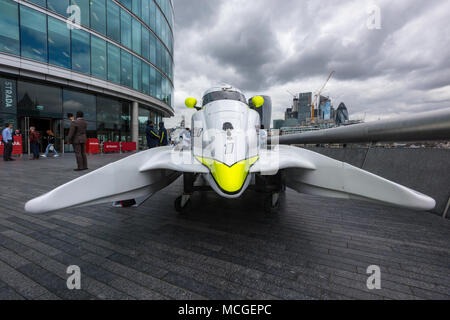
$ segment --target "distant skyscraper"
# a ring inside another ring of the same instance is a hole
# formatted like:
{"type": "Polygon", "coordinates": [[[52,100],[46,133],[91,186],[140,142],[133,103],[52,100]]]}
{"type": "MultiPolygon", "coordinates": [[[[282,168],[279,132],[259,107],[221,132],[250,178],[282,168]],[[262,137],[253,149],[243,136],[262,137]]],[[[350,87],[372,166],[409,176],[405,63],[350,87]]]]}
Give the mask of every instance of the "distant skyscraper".
{"type": "Polygon", "coordinates": [[[311,91],[306,93],[300,93],[299,97],[298,106],[298,118],[299,122],[304,122],[309,119],[311,119],[311,109],[312,95],[311,91]]]}
{"type": "Polygon", "coordinates": [[[336,118],[335,120],[337,125],[339,126],[343,124],[349,120],[349,114],[347,109],[344,103],[342,102],[336,111],[336,118]]]}
{"type": "Polygon", "coordinates": [[[326,120],[330,120],[331,118],[331,100],[327,97],[321,96],[320,99],[319,111],[319,115],[320,119],[326,120]]]}

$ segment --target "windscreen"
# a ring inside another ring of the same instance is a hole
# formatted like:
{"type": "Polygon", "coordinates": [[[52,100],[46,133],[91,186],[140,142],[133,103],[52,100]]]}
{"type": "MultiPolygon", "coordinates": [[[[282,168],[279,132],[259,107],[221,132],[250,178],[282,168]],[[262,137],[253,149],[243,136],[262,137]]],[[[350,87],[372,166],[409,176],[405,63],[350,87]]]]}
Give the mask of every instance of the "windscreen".
{"type": "Polygon", "coordinates": [[[244,95],[238,92],[234,91],[217,91],[206,94],[203,98],[203,106],[211,102],[219,100],[233,100],[242,102],[246,104],[247,103],[244,95]]]}

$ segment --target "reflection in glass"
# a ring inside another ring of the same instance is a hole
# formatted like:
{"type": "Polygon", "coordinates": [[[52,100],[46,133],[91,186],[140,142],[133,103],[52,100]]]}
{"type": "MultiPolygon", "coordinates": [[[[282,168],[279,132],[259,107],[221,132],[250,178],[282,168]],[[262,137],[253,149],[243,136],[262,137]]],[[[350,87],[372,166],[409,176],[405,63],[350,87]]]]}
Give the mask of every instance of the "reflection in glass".
{"type": "Polygon", "coordinates": [[[91,28],[97,31],[102,34],[106,34],[106,7],[105,0],[91,0],[91,28]]]}
{"type": "Polygon", "coordinates": [[[44,7],[46,6],[46,0],[30,0],[28,1],[41,6],[44,7]]]}
{"type": "Polygon", "coordinates": [[[147,29],[143,27],[142,30],[142,51],[141,55],[146,59],[149,60],[149,54],[150,46],[149,48],[150,43],[149,42],[150,37],[148,29],[147,29]]]}
{"type": "Polygon", "coordinates": [[[132,9],[132,0],[120,0],[120,1],[125,7],[131,11],[132,9]]]}
{"type": "Polygon", "coordinates": [[[149,69],[149,65],[146,63],[142,63],[142,91],[147,94],[150,94],[150,80],[149,69]]]}
{"type": "Polygon", "coordinates": [[[121,73],[120,64],[120,48],[110,43],[108,43],[108,80],[116,83],[120,84],[120,77],[121,73]]]}
{"type": "Polygon", "coordinates": [[[63,111],[65,115],[68,113],[72,113],[75,115],[77,111],[82,111],[84,114],[84,119],[88,121],[96,121],[96,95],[89,94],[67,89],[63,89],[63,111]]]}
{"type": "Polygon", "coordinates": [[[154,1],[150,0],[150,23],[149,25],[152,30],[156,31],[156,13],[157,9],[156,8],[156,3],[155,5],[154,1]]]}
{"type": "Polygon", "coordinates": [[[18,102],[17,107],[19,116],[24,115],[32,117],[49,117],[56,118],[60,117],[62,111],[61,88],[22,81],[18,81],[17,86],[18,102]]]}
{"type": "Polygon", "coordinates": [[[71,0],[71,5],[76,5],[80,8],[81,18],[81,24],[84,26],[89,27],[90,25],[90,0],[71,0]]]}
{"type": "Polygon", "coordinates": [[[121,43],[125,46],[131,49],[132,42],[131,29],[131,15],[126,12],[126,11],[122,9],[120,10],[121,14],[121,43]]]}
{"type": "Polygon", "coordinates": [[[152,67],[150,67],[150,95],[156,97],[156,75],[157,71],[152,67]]]}
{"type": "Polygon", "coordinates": [[[132,0],[132,12],[137,16],[141,18],[142,15],[141,10],[141,0],[132,0]]]}
{"type": "Polygon", "coordinates": [[[131,121],[130,104],[127,102],[122,102],[121,115],[121,141],[131,141],[130,125],[131,121]]]}
{"type": "Polygon", "coordinates": [[[150,1],[153,1],[151,0],[142,0],[142,19],[147,26],[149,26],[149,20],[150,16],[149,15],[150,5],[150,1]]]}
{"type": "Polygon", "coordinates": [[[92,76],[98,77],[102,79],[106,79],[107,68],[106,53],[106,41],[95,36],[91,36],[91,50],[92,76]]]}
{"type": "Polygon", "coordinates": [[[142,84],[141,67],[141,60],[133,56],[133,88],[136,90],[141,91],[142,84]]]}
{"type": "Polygon", "coordinates": [[[132,55],[129,53],[121,49],[121,84],[129,87],[133,87],[132,66],[132,55]]]}
{"type": "Polygon", "coordinates": [[[100,96],[97,96],[97,136],[100,141],[120,141],[121,132],[121,112],[122,106],[120,101],[100,96]]]}
{"type": "Polygon", "coordinates": [[[66,11],[69,5],[69,0],[47,0],[47,7],[48,9],[57,13],[64,16],[68,16],[67,15],[66,11]]]}
{"type": "Polygon", "coordinates": [[[19,37],[19,29],[18,8],[18,4],[11,0],[0,1],[0,31],[1,29],[0,38],[0,51],[2,51],[10,54],[19,55],[20,48],[19,37]]]}
{"type": "Polygon", "coordinates": [[[150,33],[150,39],[149,46],[150,51],[149,55],[150,61],[151,62],[154,64],[156,64],[156,41],[157,41],[153,33],[150,33]]]}
{"type": "Polygon", "coordinates": [[[132,21],[132,50],[136,53],[140,55],[141,53],[141,23],[138,21],[134,19],[132,21]]]}
{"type": "Polygon", "coordinates": [[[66,23],[57,19],[48,16],[48,43],[49,59],[49,63],[55,65],[69,69],[71,68],[70,45],[70,30],[66,27],[66,23]]]}
{"type": "Polygon", "coordinates": [[[23,57],[33,59],[42,62],[47,62],[47,30],[46,15],[44,14],[24,6],[20,6],[21,40],[21,54],[23,57]]]}
{"type": "Polygon", "coordinates": [[[112,39],[118,42],[120,42],[120,8],[115,3],[111,1],[107,1],[107,36],[112,39]]]}
{"type": "Polygon", "coordinates": [[[90,74],[90,34],[82,30],[73,29],[71,33],[72,39],[72,47],[71,45],[72,53],[72,70],[80,72],[90,74]]]}

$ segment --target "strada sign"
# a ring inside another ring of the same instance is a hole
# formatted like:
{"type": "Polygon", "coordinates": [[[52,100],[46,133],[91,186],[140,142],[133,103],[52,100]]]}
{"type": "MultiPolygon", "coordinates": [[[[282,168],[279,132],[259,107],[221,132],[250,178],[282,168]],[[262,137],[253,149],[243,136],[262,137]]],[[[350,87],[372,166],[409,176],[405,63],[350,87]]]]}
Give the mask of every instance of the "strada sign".
{"type": "Polygon", "coordinates": [[[0,112],[15,113],[16,113],[16,83],[14,80],[3,78],[0,77],[0,112]]]}

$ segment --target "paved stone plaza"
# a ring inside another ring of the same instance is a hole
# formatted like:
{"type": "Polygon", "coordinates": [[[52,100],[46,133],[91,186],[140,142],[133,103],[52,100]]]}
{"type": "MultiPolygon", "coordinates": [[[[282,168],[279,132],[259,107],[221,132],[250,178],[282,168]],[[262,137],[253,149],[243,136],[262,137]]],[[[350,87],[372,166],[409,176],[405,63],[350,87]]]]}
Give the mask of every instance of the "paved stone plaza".
{"type": "MultiPolygon", "coordinates": [[[[450,221],[433,214],[386,207],[358,201],[327,199],[301,195],[289,189],[283,197],[279,215],[267,216],[263,213],[263,198],[257,193],[247,192],[241,200],[225,200],[211,192],[195,195],[191,212],[185,216],[176,215],[173,203],[182,190],[181,180],[160,192],[138,209],[117,209],[107,205],[66,210],[40,215],[26,214],[23,208],[26,201],[82,174],[74,172],[75,160],[72,154],[61,158],[51,158],[38,161],[19,160],[14,162],[0,162],[0,299],[450,299],[450,221]],[[81,290],[68,290],[66,269],[70,264],[81,267],[81,290]],[[366,268],[371,265],[381,266],[381,290],[368,290],[366,268]]],[[[89,157],[89,165],[91,170],[124,157],[124,155],[100,155],[89,157]]]]}

